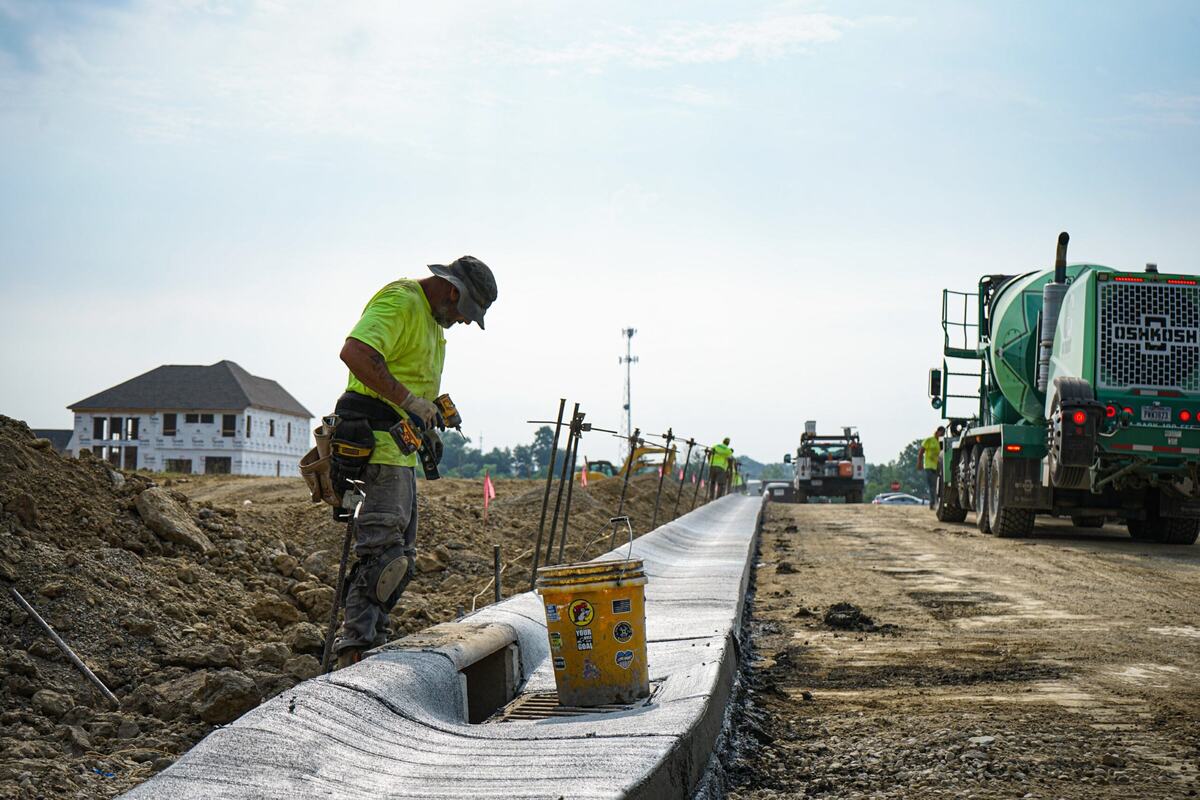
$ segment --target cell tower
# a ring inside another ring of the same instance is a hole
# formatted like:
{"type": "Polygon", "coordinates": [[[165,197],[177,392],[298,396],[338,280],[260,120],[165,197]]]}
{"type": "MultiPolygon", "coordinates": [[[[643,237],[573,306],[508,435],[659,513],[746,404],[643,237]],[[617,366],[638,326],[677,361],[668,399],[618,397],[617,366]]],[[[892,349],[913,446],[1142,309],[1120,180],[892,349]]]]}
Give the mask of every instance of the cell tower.
{"type": "Polygon", "coordinates": [[[624,388],[624,400],[623,409],[625,413],[623,434],[627,439],[633,430],[631,408],[631,365],[638,362],[638,357],[631,355],[631,340],[636,331],[634,327],[622,329],[622,335],[626,340],[626,354],[619,358],[619,363],[626,365],[626,372],[624,388]]]}

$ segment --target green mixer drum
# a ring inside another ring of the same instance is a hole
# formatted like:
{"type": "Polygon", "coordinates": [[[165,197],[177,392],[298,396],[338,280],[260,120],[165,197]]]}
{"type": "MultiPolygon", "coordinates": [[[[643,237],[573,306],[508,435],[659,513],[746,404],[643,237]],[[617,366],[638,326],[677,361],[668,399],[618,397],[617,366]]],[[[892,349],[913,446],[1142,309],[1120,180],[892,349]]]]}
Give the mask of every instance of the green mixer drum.
{"type": "MultiPolygon", "coordinates": [[[[1019,275],[1003,286],[992,300],[990,338],[988,357],[994,378],[1001,394],[989,398],[995,422],[1011,424],[1024,420],[1040,424],[1044,419],[1044,395],[1036,390],[1038,347],[1038,320],[1042,306],[1043,286],[1053,278],[1053,269],[1019,275]]],[[[1072,280],[1090,266],[1086,265],[1072,265],[1067,267],[1068,281],[1072,280]]]]}

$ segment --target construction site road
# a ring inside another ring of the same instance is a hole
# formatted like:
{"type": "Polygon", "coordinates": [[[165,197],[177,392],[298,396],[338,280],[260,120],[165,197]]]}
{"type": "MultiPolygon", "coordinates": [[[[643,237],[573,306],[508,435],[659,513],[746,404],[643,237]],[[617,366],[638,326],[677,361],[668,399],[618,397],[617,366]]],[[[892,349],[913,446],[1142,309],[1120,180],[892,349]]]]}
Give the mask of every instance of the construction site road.
{"type": "Polygon", "coordinates": [[[1122,527],[1084,531],[1056,521],[1041,522],[1030,539],[1006,540],[984,535],[971,525],[938,523],[928,508],[769,504],[761,540],[741,703],[725,764],[729,797],[1173,798],[1198,796],[1200,757],[1200,546],[1151,545],[1132,542],[1122,527]]]}

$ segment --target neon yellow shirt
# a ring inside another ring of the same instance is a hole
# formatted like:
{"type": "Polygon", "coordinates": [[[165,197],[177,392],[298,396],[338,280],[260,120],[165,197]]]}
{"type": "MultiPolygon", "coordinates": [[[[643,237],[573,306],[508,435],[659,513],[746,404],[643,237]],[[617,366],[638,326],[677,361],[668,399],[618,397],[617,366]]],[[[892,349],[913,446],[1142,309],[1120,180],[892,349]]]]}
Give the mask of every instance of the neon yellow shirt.
{"type": "Polygon", "coordinates": [[[923,455],[924,469],[931,470],[937,470],[939,463],[941,447],[939,439],[935,436],[931,436],[921,441],[921,446],[924,451],[923,455]]]}
{"type": "MultiPolygon", "coordinates": [[[[402,279],[390,283],[373,296],[366,306],[360,319],[348,336],[369,345],[384,357],[391,375],[418,396],[432,401],[440,392],[440,379],[444,364],[445,346],[444,331],[434,318],[427,298],[418,281],[402,279]]],[[[375,446],[370,463],[416,467],[417,455],[402,455],[390,434],[385,431],[375,431],[375,446]]],[[[400,412],[398,407],[367,387],[351,372],[346,390],[383,400],[400,412]]]]}
{"type": "Polygon", "coordinates": [[[729,457],[733,454],[734,450],[730,447],[722,443],[712,445],[711,466],[723,469],[726,468],[729,457]]]}

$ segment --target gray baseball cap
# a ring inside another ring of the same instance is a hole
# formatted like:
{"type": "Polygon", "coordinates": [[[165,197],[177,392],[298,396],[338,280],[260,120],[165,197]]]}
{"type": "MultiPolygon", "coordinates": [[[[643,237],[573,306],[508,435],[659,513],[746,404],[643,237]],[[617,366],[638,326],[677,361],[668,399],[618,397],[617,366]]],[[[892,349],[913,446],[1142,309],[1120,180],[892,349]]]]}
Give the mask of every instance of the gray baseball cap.
{"type": "Polygon", "coordinates": [[[468,255],[455,260],[449,266],[437,264],[427,266],[433,274],[450,282],[459,290],[458,309],[462,315],[484,330],[484,315],[497,296],[497,288],[495,279],[489,267],[477,258],[468,255]]]}

